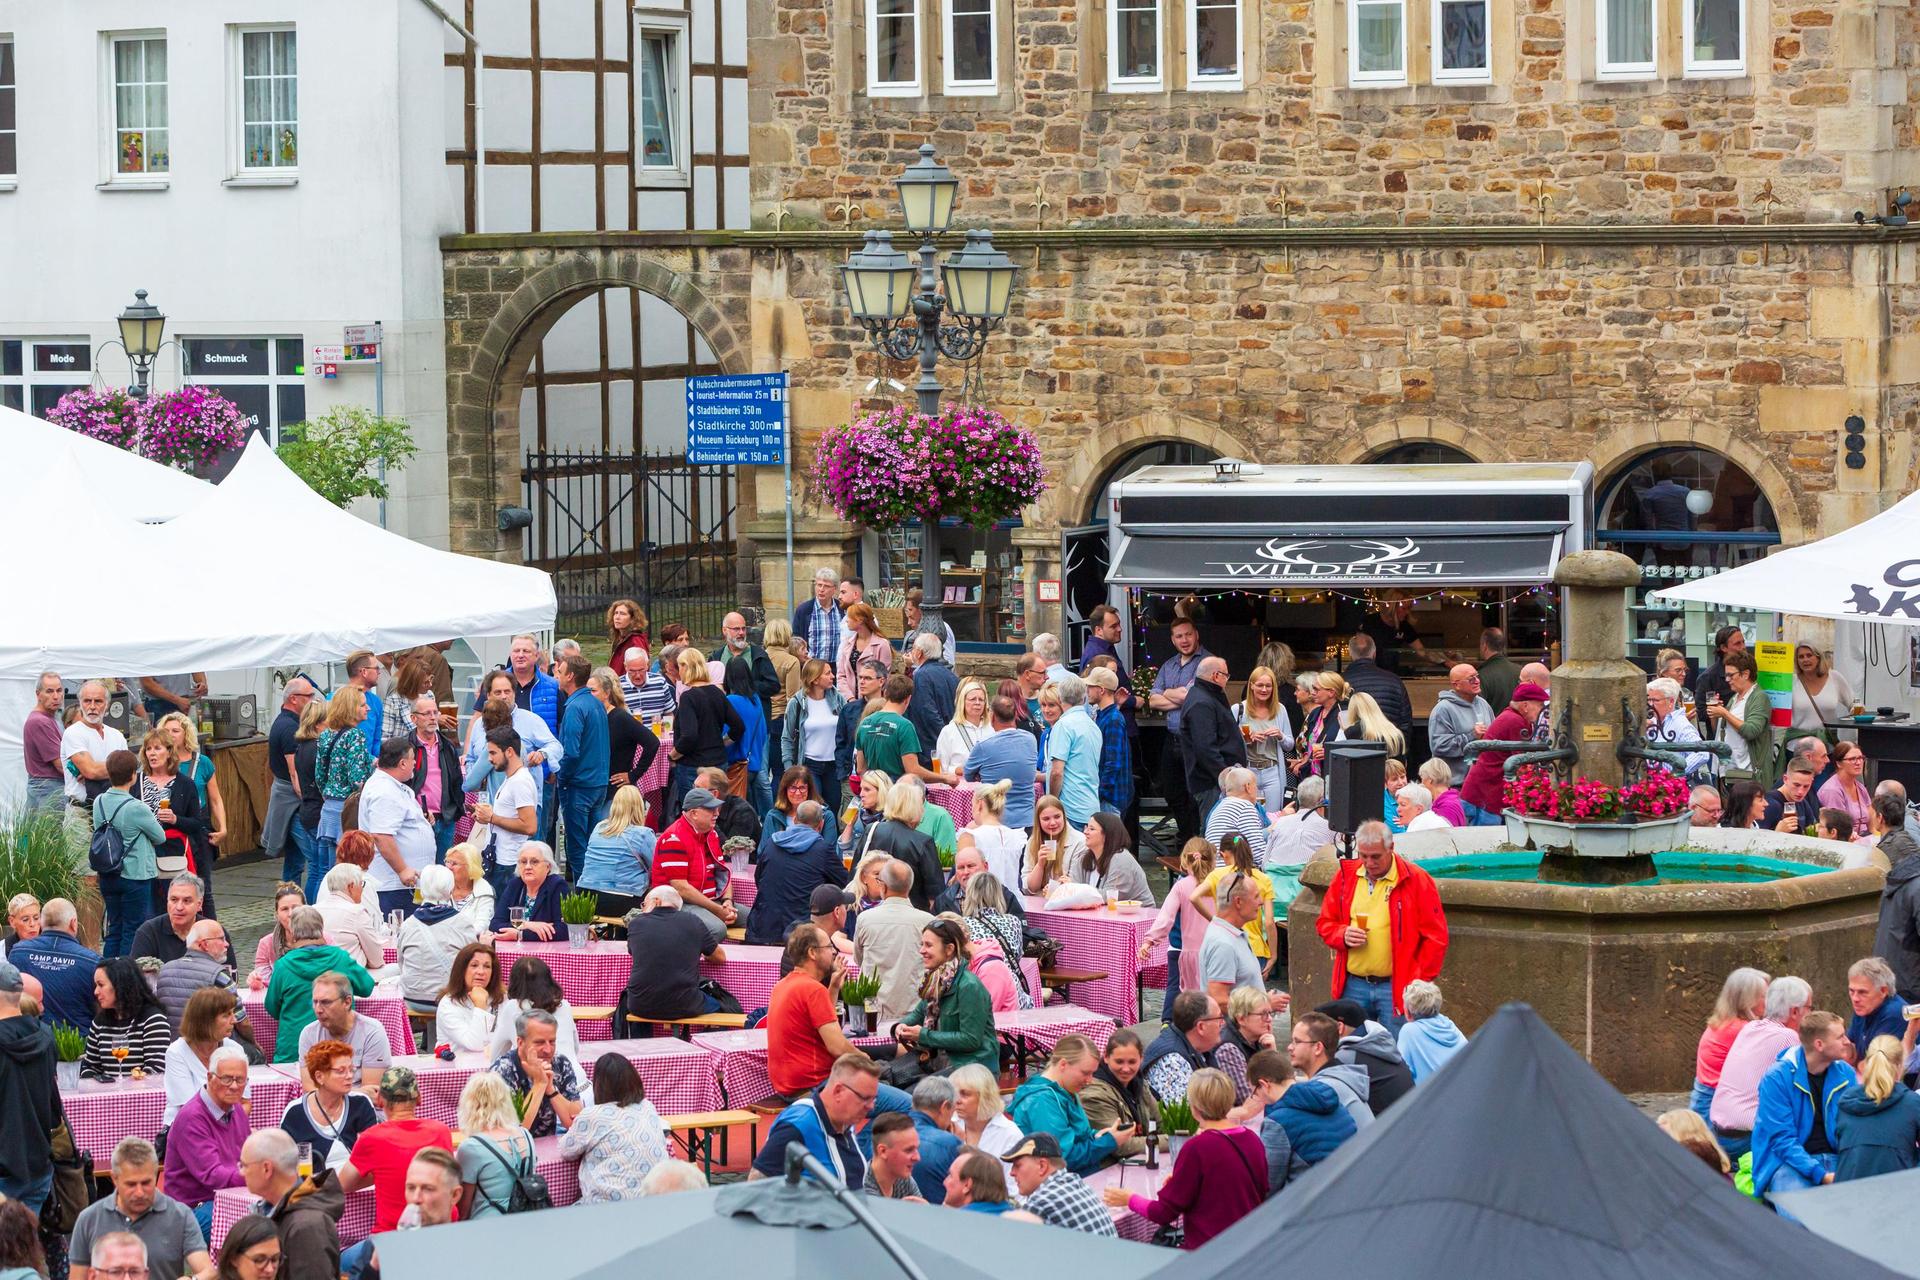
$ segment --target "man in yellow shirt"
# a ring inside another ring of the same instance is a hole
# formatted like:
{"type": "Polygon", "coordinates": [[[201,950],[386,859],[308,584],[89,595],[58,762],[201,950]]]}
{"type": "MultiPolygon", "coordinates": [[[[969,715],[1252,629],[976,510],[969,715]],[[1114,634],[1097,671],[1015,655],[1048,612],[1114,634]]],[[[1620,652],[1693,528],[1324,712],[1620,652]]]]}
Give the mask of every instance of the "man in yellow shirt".
{"type": "Polygon", "coordinates": [[[1403,989],[1413,979],[1432,981],[1440,972],[1448,942],[1447,925],[1437,889],[1428,873],[1393,853],[1392,835],[1383,822],[1363,822],[1354,835],[1357,858],[1340,862],[1315,924],[1323,941],[1334,953],[1332,995],[1356,1001],[1370,1018],[1396,1033],[1404,1018],[1403,989]]]}

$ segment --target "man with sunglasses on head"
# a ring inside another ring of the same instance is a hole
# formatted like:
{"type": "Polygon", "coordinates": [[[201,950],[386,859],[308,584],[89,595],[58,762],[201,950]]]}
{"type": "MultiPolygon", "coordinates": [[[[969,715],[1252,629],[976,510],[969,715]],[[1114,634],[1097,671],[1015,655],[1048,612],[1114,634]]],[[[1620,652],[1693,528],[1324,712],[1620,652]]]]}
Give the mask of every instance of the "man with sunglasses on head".
{"type": "Polygon", "coordinates": [[[1218,889],[1219,909],[1210,921],[1202,940],[1200,954],[1201,975],[1208,994],[1224,1009],[1234,988],[1244,986],[1260,989],[1265,983],[1260,961],[1253,954],[1244,926],[1258,917],[1261,909],[1261,896],[1247,873],[1233,873],[1218,889]]]}
{"type": "Polygon", "coordinates": [[[855,1128],[871,1113],[880,1088],[881,1064],[857,1050],[838,1057],[823,1084],[781,1111],[753,1163],[749,1180],[784,1176],[786,1150],[791,1143],[799,1142],[849,1188],[863,1187],[867,1161],[855,1139],[855,1128]]]}

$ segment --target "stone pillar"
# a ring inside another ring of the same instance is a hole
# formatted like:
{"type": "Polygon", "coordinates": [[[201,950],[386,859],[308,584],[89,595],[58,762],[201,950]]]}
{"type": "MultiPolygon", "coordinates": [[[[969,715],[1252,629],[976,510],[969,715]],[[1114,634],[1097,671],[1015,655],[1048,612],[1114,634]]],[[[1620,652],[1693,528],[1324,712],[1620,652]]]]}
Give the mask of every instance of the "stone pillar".
{"type": "MultiPolygon", "coordinates": [[[[817,567],[830,567],[838,573],[847,573],[854,560],[855,527],[844,523],[808,516],[796,518],[794,530],[794,592],[799,601],[811,597],[812,575],[817,567]]],[[[784,517],[768,519],[765,515],[743,521],[742,536],[749,541],[750,554],[756,565],[761,604],[768,617],[790,616],[797,600],[787,600],[787,570],[784,517]]]]}
{"type": "Polygon", "coordinates": [[[1646,673],[1625,658],[1627,634],[1625,592],[1640,582],[1640,569],[1631,558],[1613,551],[1585,550],[1564,557],[1556,568],[1554,582],[1563,589],[1562,650],[1566,660],[1552,673],[1552,709],[1557,738],[1563,725],[1578,754],[1575,773],[1616,787],[1622,784],[1623,766],[1617,752],[1623,737],[1622,698],[1632,707],[1636,726],[1644,719],[1646,673]]]}

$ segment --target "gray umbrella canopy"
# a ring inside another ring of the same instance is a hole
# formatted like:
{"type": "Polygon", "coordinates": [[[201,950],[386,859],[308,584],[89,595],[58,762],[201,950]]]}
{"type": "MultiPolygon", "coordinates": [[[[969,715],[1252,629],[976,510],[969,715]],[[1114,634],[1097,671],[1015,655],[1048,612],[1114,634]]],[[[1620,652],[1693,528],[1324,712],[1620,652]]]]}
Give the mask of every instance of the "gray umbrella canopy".
{"type": "Polygon", "coordinates": [[[1781,1194],[1779,1204],[1813,1233],[1909,1277],[1920,1277],[1920,1220],[1914,1207],[1920,1204],[1920,1168],[1781,1194]]]}
{"type": "Polygon", "coordinates": [[[1524,1004],[1509,1004],[1498,1011],[1448,1065],[1298,1182],[1200,1249],[1171,1261],[1158,1280],[1208,1280],[1224,1274],[1326,1274],[1354,1269],[1404,1280],[1472,1277],[1476,1280],[1695,1280],[1702,1276],[1823,1274],[1838,1266],[1850,1280],[1891,1280],[1895,1272],[1846,1254],[1739,1193],[1643,1116],[1524,1004]]]}
{"type": "MultiPolygon", "coordinates": [[[[383,1234],[378,1240],[383,1280],[431,1280],[498,1274],[507,1258],[549,1280],[631,1280],[636,1275],[693,1277],[733,1268],[758,1280],[817,1280],[821,1277],[858,1276],[865,1280],[896,1280],[903,1272],[869,1234],[821,1188],[808,1181],[790,1189],[777,1179],[715,1189],[542,1212],[535,1216],[493,1217],[424,1230],[383,1234]]],[[[866,1205],[931,1280],[1004,1280],[1009,1275],[1098,1274],[1104,1280],[1139,1280],[1165,1265],[1163,1249],[965,1211],[866,1197],[866,1205]]]]}

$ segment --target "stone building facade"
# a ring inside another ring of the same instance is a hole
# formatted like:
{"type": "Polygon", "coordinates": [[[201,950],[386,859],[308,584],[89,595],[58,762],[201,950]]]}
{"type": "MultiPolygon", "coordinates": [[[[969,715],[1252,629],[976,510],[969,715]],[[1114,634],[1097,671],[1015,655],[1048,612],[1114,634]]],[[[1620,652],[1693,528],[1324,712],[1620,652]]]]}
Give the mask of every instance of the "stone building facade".
{"type": "MultiPolygon", "coordinates": [[[[987,348],[982,395],[1040,433],[1054,487],[1014,534],[1035,578],[1058,576],[1061,531],[1095,519],[1099,481],[1143,445],[1175,441],[1266,462],[1364,462],[1408,441],[1445,443],[1480,461],[1590,458],[1604,487],[1650,450],[1693,445],[1731,458],[1764,493],[1789,544],[1846,526],[1913,488],[1920,391],[1920,241],[1854,218],[1888,213],[1893,190],[1914,176],[1920,21],[1911,4],[1857,0],[1141,0],[775,0],[754,10],[749,52],[754,225],[771,230],[753,256],[752,367],[791,370],[801,463],[820,428],[845,418],[884,365],[845,315],[836,266],[866,227],[899,225],[890,182],[926,139],[962,181],[956,227],[988,225],[1026,270],[1012,320],[987,348]],[[1849,414],[1866,420],[1864,466],[1847,466],[1842,441],[1849,414]]],[[[746,533],[758,541],[768,610],[784,606],[779,488],[762,483],[746,533]]],[[[801,494],[801,564],[847,556],[853,534],[801,494]]],[[[1059,622],[1029,596],[1033,630],[1059,622]]]]}

